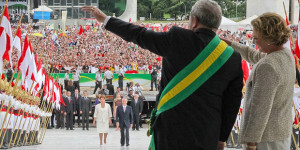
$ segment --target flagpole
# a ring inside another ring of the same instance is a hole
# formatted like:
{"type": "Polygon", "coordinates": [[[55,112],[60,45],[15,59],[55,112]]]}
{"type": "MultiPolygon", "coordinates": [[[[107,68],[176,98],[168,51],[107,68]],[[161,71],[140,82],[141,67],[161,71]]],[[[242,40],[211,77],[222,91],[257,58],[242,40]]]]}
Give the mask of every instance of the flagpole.
{"type": "MultiPolygon", "coordinates": [[[[27,133],[27,130],[31,129],[32,128],[28,128],[33,124],[29,121],[31,120],[29,120],[27,127],[26,133],[25,131],[25,137],[24,137],[22,146],[24,146],[24,142],[27,140],[28,134],[31,132],[27,133]]],[[[30,93],[29,94],[31,95],[32,90],[34,83],[35,82],[33,82],[30,89],[30,93]]],[[[30,107],[32,107],[32,103],[34,102],[34,98],[31,100],[30,107]]],[[[32,116],[32,111],[30,116],[31,118],[32,116]]]]}
{"type": "MultiPolygon", "coordinates": [[[[18,24],[17,31],[18,33],[18,30],[20,27],[22,19],[24,14],[22,14],[21,19],[20,19],[18,24]]],[[[17,67],[15,67],[13,74],[14,77],[14,75],[16,72],[17,71],[17,67]]],[[[13,77],[12,77],[10,81],[10,84],[13,80],[13,77]]],[[[15,36],[16,36],[16,35],[15,34],[15,36]]],[[[20,38],[20,40],[21,40],[21,39],[20,38]]]]}
{"type": "MultiPolygon", "coordinates": [[[[38,139],[35,140],[38,140],[39,145],[41,143],[41,139],[44,132],[47,132],[45,131],[48,126],[47,127],[48,121],[48,119],[46,115],[43,119],[43,121],[41,125],[42,126],[40,132],[40,134],[38,135],[40,135],[38,139]]],[[[48,112],[47,108],[45,112],[47,113],[48,112]]]]}
{"type": "Polygon", "coordinates": [[[9,141],[8,148],[9,150],[11,143],[12,139],[14,135],[17,131],[15,131],[18,120],[20,115],[21,111],[20,109],[16,110],[18,111],[18,114],[16,119],[15,122],[13,130],[14,131],[11,136],[9,141]]]}
{"type": "MultiPolygon", "coordinates": [[[[51,117],[45,117],[45,119],[44,126],[40,135],[39,143],[41,143],[42,137],[44,136],[49,123],[49,118],[51,117]]],[[[48,105],[47,111],[45,111],[49,113],[50,111],[50,107],[51,109],[50,105],[51,107],[52,103],[51,101],[48,105]]]]}
{"type": "MultiPolygon", "coordinates": [[[[16,133],[17,136],[15,136],[14,141],[12,146],[13,148],[17,139],[18,134],[19,133],[22,122],[25,117],[25,112],[23,109],[23,112],[20,122],[19,122],[17,134],[16,133]]],[[[25,99],[23,104],[26,104],[27,99],[25,99]]],[[[21,132],[20,135],[18,139],[18,142],[20,138],[22,133],[21,132]]],[[[26,121],[25,119],[23,126],[24,126],[24,125],[26,121]]],[[[23,132],[23,127],[21,131],[22,132],[23,132]]]]}
{"type": "MultiPolygon", "coordinates": [[[[23,132],[26,122],[27,118],[28,120],[28,114],[29,114],[28,112],[25,119],[25,114],[24,116],[25,120],[21,130],[23,132]]],[[[19,143],[21,136],[19,136],[17,143],[19,143]]],[[[31,99],[27,98],[30,100],[28,100],[30,105],[31,102],[31,99]]],[[[23,134],[22,132],[21,134],[23,134]]],[[[29,95],[30,95],[30,94],[29,93],[29,95]]],[[[25,131],[25,133],[26,133],[26,132],[25,131]]]]}
{"type": "MultiPolygon", "coordinates": [[[[48,127],[51,116],[49,118],[48,116],[48,121],[46,125],[46,128],[48,127]]],[[[44,133],[43,136],[41,143],[42,143],[46,132],[46,129],[44,133]]],[[[52,107],[50,112],[48,113],[52,113],[53,111],[53,107],[52,107]]]]}
{"type": "MultiPolygon", "coordinates": [[[[40,133],[37,135],[37,137],[34,142],[35,144],[37,142],[38,136],[39,134],[41,137],[41,133],[43,128],[43,123],[45,122],[45,118],[42,118],[42,121],[39,128],[40,133]]],[[[45,108],[46,103],[46,99],[45,99],[40,107],[40,109],[44,111],[45,113],[47,108],[48,107],[45,108]]],[[[46,86],[44,86],[44,88],[43,93],[45,90],[46,86]]],[[[49,76],[49,74],[45,74],[48,76],[49,76]]],[[[46,65],[48,65],[47,63],[46,65]]]]}
{"type": "MultiPolygon", "coordinates": [[[[4,14],[5,9],[3,9],[3,11],[1,15],[0,21],[0,25],[1,24],[4,14]]],[[[6,0],[5,3],[4,7],[5,6],[4,8],[7,7],[8,0],[6,0]]]]}
{"type": "Polygon", "coordinates": [[[38,114],[38,119],[37,117],[36,122],[35,127],[34,127],[32,136],[30,140],[30,145],[34,144],[33,143],[34,138],[36,133],[36,129],[38,128],[38,122],[40,122],[40,117],[38,114]]]}
{"type": "MultiPolygon", "coordinates": [[[[11,119],[12,114],[10,114],[9,119],[7,123],[5,128],[6,130],[4,132],[0,145],[1,148],[3,144],[4,138],[6,135],[5,135],[8,129],[7,129],[10,121],[11,119]]],[[[9,112],[7,113],[11,113],[11,108],[13,111],[14,107],[14,106],[10,108],[9,107],[9,112]]],[[[3,124],[5,123],[4,121],[3,124]]]]}

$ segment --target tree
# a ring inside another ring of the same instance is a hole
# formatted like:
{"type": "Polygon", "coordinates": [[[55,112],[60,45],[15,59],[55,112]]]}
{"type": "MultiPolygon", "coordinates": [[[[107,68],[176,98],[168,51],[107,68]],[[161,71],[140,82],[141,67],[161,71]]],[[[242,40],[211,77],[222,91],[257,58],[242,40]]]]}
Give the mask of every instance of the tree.
{"type": "Polygon", "coordinates": [[[229,18],[233,18],[237,16],[238,17],[245,17],[246,15],[246,0],[215,0],[221,7],[223,15],[224,16],[229,18]]]}

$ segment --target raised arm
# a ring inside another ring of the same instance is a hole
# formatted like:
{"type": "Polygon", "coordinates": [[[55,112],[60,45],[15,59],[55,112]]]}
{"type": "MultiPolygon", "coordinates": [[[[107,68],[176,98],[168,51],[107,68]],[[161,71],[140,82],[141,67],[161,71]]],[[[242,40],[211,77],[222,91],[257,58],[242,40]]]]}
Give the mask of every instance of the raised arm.
{"type": "Polygon", "coordinates": [[[242,58],[251,64],[256,64],[259,60],[267,55],[266,53],[259,52],[259,51],[251,47],[241,44],[240,44],[236,42],[232,42],[232,45],[231,45],[233,49],[237,51],[241,54],[242,58]]]}
{"type": "Polygon", "coordinates": [[[251,64],[256,64],[259,60],[267,55],[266,53],[259,52],[259,51],[251,47],[241,44],[240,44],[236,42],[234,42],[226,38],[220,37],[220,39],[227,43],[230,46],[232,46],[232,48],[241,54],[242,58],[251,64]]]}
{"type": "Polygon", "coordinates": [[[171,51],[169,48],[172,43],[171,40],[171,32],[158,32],[150,31],[143,27],[122,21],[122,20],[112,17],[110,17],[103,13],[102,11],[95,7],[91,6],[84,6],[83,8],[82,6],[82,11],[87,11],[91,12],[98,22],[102,23],[106,23],[105,28],[110,31],[114,33],[122,38],[127,41],[136,43],[137,44],[141,47],[159,55],[164,56],[169,52],[171,51]]]}

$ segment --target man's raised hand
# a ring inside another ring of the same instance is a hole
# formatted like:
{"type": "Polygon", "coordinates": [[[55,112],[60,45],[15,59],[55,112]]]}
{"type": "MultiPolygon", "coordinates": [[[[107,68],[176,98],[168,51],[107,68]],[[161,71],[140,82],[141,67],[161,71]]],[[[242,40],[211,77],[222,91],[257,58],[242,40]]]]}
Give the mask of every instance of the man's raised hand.
{"type": "Polygon", "coordinates": [[[106,14],[105,14],[99,9],[93,6],[83,6],[82,9],[82,11],[87,11],[92,13],[92,14],[96,19],[99,23],[103,23],[107,16],[106,14]]]}

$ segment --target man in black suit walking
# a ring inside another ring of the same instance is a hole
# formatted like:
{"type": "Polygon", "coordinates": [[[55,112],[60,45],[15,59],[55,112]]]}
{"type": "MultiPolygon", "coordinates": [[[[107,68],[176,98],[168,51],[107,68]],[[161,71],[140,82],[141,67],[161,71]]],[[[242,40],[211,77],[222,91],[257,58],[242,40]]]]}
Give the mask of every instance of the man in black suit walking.
{"type": "Polygon", "coordinates": [[[75,114],[73,117],[73,126],[75,123],[75,116],[76,114],[77,116],[77,122],[79,127],[80,125],[80,114],[81,116],[80,111],[80,107],[79,107],[81,99],[81,96],[78,90],[79,89],[75,89],[75,92],[73,97],[72,98],[74,101],[75,99],[75,114]]]}
{"type": "Polygon", "coordinates": [[[76,108],[75,107],[75,101],[73,100],[71,96],[71,92],[69,90],[67,93],[67,97],[65,97],[64,101],[66,105],[64,111],[65,109],[66,123],[67,123],[66,126],[67,130],[74,130],[73,127],[73,116],[75,113],[76,108]]]}
{"type": "Polygon", "coordinates": [[[132,130],[135,130],[135,128],[138,132],[139,130],[139,124],[140,116],[142,112],[143,106],[142,107],[142,102],[140,101],[138,92],[135,92],[134,97],[131,102],[131,106],[133,111],[133,125],[132,130]]]}
{"type": "Polygon", "coordinates": [[[82,122],[83,130],[85,130],[85,127],[88,131],[89,129],[89,114],[91,114],[92,106],[92,104],[90,98],[87,97],[87,91],[84,91],[83,95],[84,93],[83,97],[81,97],[79,105],[80,110],[80,114],[82,114],[82,122]]]}
{"type": "Polygon", "coordinates": [[[127,106],[127,101],[129,101],[125,98],[123,98],[122,101],[122,105],[118,107],[117,106],[116,117],[116,122],[117,128],[120,128],[121,136],[121,146],[124,146],[125,142],[125,135],[124,131],[126,130],[126,146],[129,146],[129,128],[133,127],[132,126],[133,120],[133,115],[132,108],[129,106],[127,106]]]}
{"type": "Polygon", "coordinates": [[[235,121],[239,108],[241,102],[243,82],[243,74],[240,54],[234,50],[223,41],[221,41],[216,32],[221,23],[222,17],[222,11],[219,5],[215,1],[209,0],[199,0],[192,7],[190,14],[188,29],[173,26],[168,32],[154,32],[138,25],[135,25],[107,15],[97,8],[92,6],[86,6],[82,7],[83,11],[91,12],[98,22],[104,23],[105,29],[119,36],[128,42],[132,42],[143,48],[163,57],[161,74],[161,86],[156,101],[157,102],[150,121],[151,127],[149,132],[152,136],[150,148],[159,150],[202,149],[209,150],[224,149],[225,142],[228,138],[235,121]]]}

